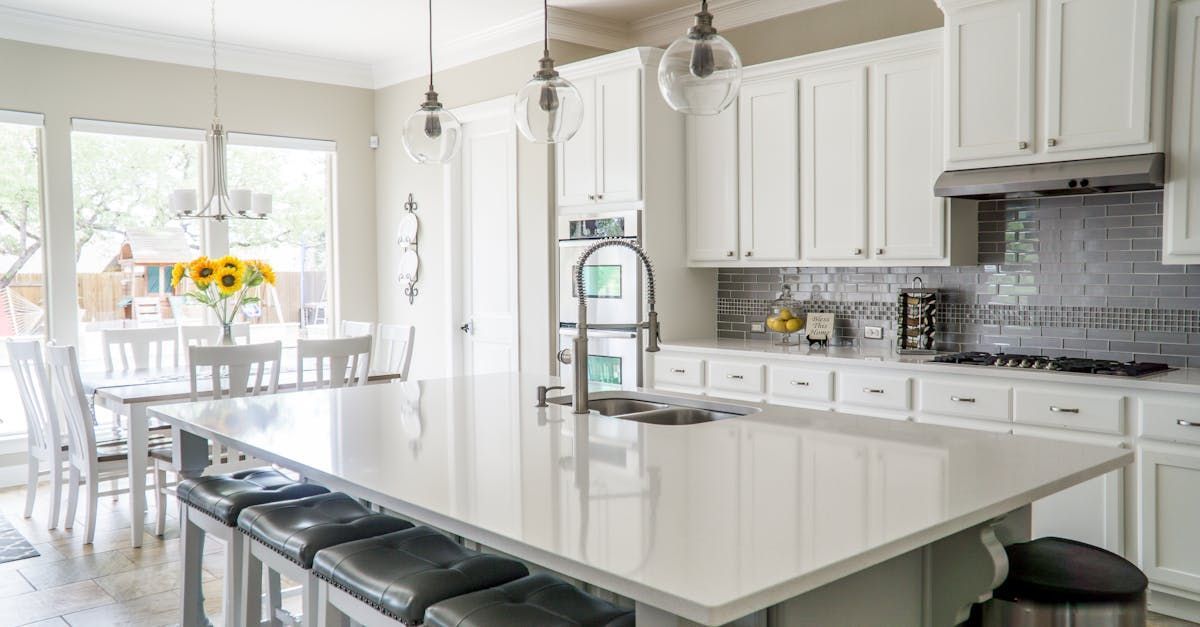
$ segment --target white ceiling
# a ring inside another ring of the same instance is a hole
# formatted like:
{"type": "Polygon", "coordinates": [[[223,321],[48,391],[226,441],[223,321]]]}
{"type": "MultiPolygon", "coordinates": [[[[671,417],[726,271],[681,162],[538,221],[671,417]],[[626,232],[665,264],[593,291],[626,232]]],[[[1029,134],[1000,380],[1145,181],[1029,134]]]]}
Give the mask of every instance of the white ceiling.
{"type": "MultiPolygon", "coordinates": [[[[221,67],[238,71],[366,87],[379,87],[418,76],[426,63],[426,0],[217,0],[217,24],[221,67]]],[[[199,0],[0,0],[0,38],[192,65],[208,64],[209,1],[199,0]]],[[[695,0],[552,0],[551,29],[558,38],[613,50],[635,44],[659,44],[683,31],[700,4],[695,0]]],[[[542,0],[439,0],[434,3],[434,45],[438,66],[447,67],[540,40],[542,0]]],[[[712,10],[729,26],[726,15],[745,23],[836,1],[832,0],[712,0],[712,10]]]]}

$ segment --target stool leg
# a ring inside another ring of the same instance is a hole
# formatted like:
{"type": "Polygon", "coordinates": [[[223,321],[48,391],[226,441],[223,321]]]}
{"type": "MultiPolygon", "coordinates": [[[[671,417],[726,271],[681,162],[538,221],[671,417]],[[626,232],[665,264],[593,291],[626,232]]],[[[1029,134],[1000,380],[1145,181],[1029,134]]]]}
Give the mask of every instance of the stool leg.
{"type": "Polygon", "coordinates": [[[303,600],[303,609],[302,622],[306,627],[310,627],[317,624],[317,618],[320,613],[319,608],[319,594],[320,582],[311,570],[305,571],[305,579],[302,592],[303,600]]]}
{"type": "Polygon", "coordinates": [[[181,627],[198,627],[208,623],[204,613],[202,591],[202,568],[203,548],[205,532],[193,522],[190,511],[184,510],[181,517],[181,541],[183,548],[183,568],[181,587],[181,627]]]}
{"type": "Polygon", "coordinates": [[[262,590],[263,566],[261,561],[254,555],[254,551],[250,543],[246,542],[243,550],[241,599],[243,620],[241,624],[251,627],[260,625],[262,621],[262,590]]]}
{"type": "Polygon", "coordinates": [[[269,622],[272,627],[283,627],[283,623],[278,619],[278,610],[282,608],[282,593],[280,577],[279,573],[272,569],[267,569],[268,588],[269,622]]]}
{"type": "Polygon", "coordinates": [[[223,606],[225,619],[225,625],[237,625],[240,614],[241,602],[245,599],[241,595],[243,586],[242,582],[244,555],[248,553],[244,534],[234,528],[230,541],[226,547],[225,558],[225,578],[223,606]]]}
{"type": "Polygon", "coordinates": [[[329,593],[330,587],[328,583],[321,581],[319,585],[318,598],[319,613],[317,617],[316,627],[351,627],[351,623],[348,617],[346,616],[331,602],[329,593]]]}

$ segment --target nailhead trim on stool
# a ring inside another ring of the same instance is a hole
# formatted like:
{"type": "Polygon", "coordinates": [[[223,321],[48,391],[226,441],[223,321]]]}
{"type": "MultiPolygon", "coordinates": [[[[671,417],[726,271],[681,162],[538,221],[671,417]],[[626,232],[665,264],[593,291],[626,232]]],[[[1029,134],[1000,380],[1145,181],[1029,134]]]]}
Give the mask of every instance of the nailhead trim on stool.
{"type": "Polygon", "coordinates": [[[411,529],[332,547],[318,552],[312,571],[316,576],[389,617],[407,625],[420,624],[427,608],[438,601],[512,581],[528,575],[527,567],[515,560],[469,550],[429,527],[416,527],[411,529]]]}
{"type": "Polygon", "coordinates": [[[564,581],[546,574],[535,574],[503,585],[445,600],[431,606],[425,614],[425,623],[430,627],[518,627],[536,625],[540,627],[633,627],[635,623],[634,611],[624,609],[585,593],[564,581]]]}
{"type": "Polygon", "coordinates": [[[278,501],[295,499],[328,493],[328,489],[316,484],[298,482],[272,468],[267,467],[240,471],[228,474],[206,476],[180,481],[177,487],[177,496],[181,502],[192,508],[204,513],[230,527],[236,526],[238,516],[244,508],[278,501]]]}

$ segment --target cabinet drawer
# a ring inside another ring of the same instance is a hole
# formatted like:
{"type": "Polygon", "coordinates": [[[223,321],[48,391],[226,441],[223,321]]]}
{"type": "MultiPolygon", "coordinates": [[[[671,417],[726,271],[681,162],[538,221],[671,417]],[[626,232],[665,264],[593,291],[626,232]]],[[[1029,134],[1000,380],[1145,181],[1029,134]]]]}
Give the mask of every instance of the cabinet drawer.
{"type": "Polygon", "coordinates": [[[1098,394],[1091,392],[1017,388],[1014,394],[1014,422],[1060,427],[1106,433],[1123,434],[1123,396],[1098,394]]]}
{"type": "Polygon", "coordinates": [[[789,399],[822,402],[829,402],[833,400],[833,372],[829,370],[771,366],[769,370],[770,390],[772,396],[789,399]]]}
{"type": "Polygon", "coordinates": [[[701,388],[704,384],[704,369],[705,363],[703,359],[672,356],[655,356],[654,361],[655,385],[674,385],[701,388]]]}
{"type": "Polygon", "coordinates": [[[709,375],[709,388],[713,389],[746,393],[759,394],[763,392],[763,365],[732,362],[710,361],[708,365],[709,375]]]}
{"type": "Polygon", "coordinates": [[[1140,433],[1142,437],[1174,442],[1193,444],[1200,444],[1200,407],[1193,403],[1187,404],[1180,402],[1144,400],[1141,405],[1141,429],[1140,433]]]}
{"type": "Polygon", "coordinates": [[[858,373],[847,373],[839,376],[839,402],[846,404],[900,411],[907,411],[910,407],[910,379],[906,377],[897,377],[858,373]]]}
{"type": "Polygon", "coordinates": [[[943,381],[925,381],[921,384],[921,409],[923,413],[948,415],[1007,422],[1011,422],[1011,388],[1007,386],[979,385],[974,383],[943,381]]]}

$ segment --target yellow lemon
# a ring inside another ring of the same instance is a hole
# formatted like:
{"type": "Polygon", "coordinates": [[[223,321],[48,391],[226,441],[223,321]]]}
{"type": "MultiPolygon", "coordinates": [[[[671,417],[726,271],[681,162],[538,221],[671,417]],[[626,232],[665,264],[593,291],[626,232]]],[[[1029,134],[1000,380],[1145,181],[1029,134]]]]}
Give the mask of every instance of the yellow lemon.
{"type": "Polygon", "coordinates": [[[775,317],[768,318],[767,324],[768,328],[772,331],[779,332],[784,332],[786,328],[786,322],[779,319],[775,317]]]}
{"type": "Polygon", "coordinates": [[[778,315],[779,319],[786,321],[795,318],[789,308],[782,308],[778,315]]]}
{"type": "Polygon", "coordinates": [[[794,333],[800,330],[803,326],[802,321],[796,318],[791,319],[786,321],[786,328],[788,333],[794,333]]]}

